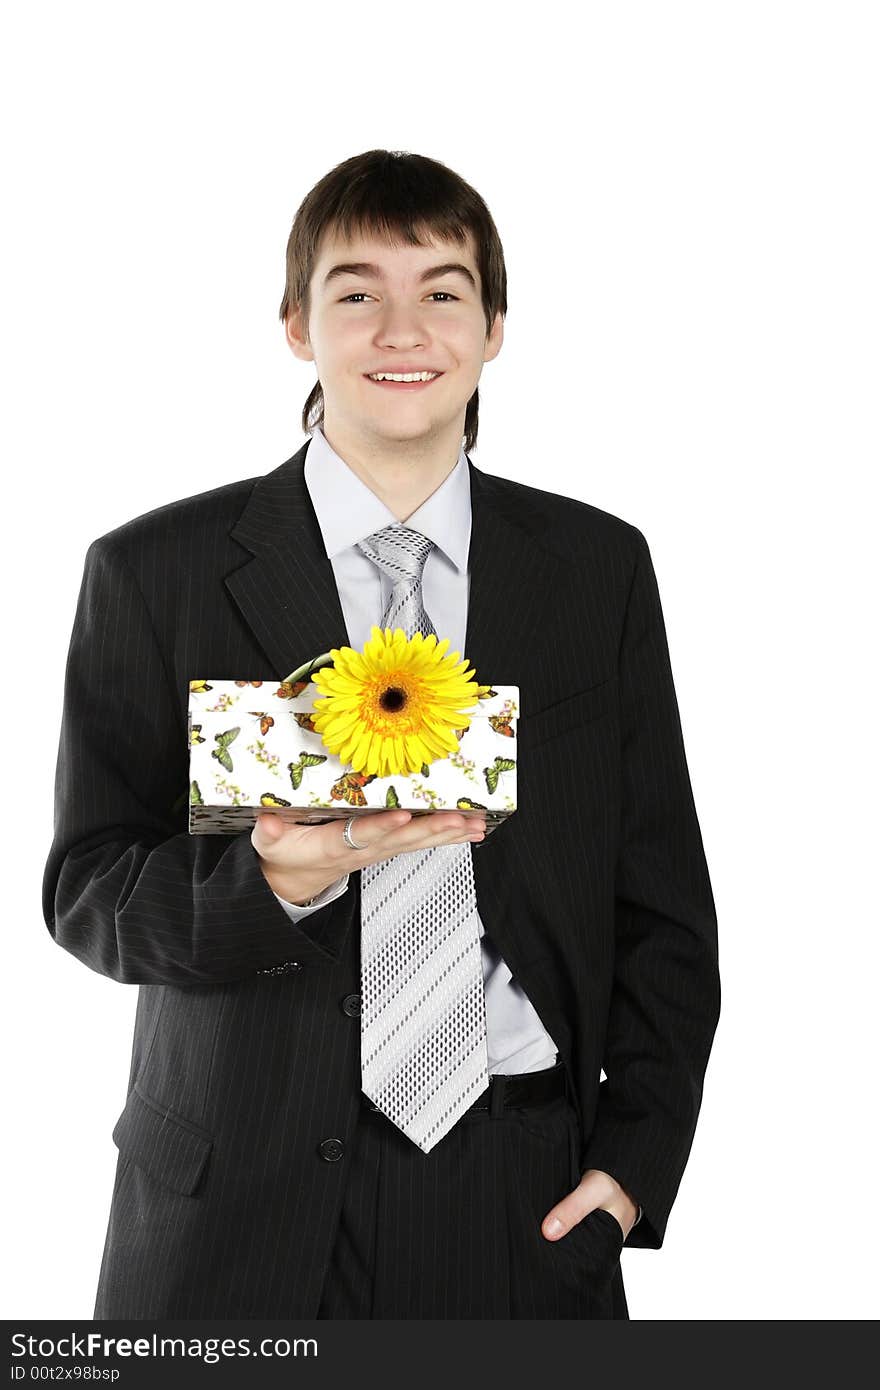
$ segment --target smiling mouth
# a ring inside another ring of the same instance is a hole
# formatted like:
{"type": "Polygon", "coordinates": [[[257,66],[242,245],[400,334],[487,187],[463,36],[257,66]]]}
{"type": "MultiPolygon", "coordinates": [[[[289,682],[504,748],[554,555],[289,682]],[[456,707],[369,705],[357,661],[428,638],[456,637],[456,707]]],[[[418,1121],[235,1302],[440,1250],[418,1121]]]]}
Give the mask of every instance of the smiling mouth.
{"type": "Polygon", "coordinates": [[[376,381],[370,376],[365,374],[363,378],[378,388],[393,391],[418,391],[427,389],[440,379],[444,373],[438,373],[437,375],[424,381],[420,380],[399,382],[386,380],[376,381]]]}

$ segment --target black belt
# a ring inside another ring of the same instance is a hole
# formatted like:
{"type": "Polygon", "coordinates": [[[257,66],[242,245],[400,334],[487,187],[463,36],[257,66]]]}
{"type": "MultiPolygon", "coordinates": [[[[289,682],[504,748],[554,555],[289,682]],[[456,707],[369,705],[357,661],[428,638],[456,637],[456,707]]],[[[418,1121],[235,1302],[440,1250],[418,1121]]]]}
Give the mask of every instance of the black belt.
{"type": "MultiPolygon", "coordinates": [[[[566,1079],[564,1063],[560,1060],[553,1067],[530,1073],[514,1074],[491,1074],[488,1086],[464,1113],[475,1111],[489,1112],[494,1118],[505,1109],[547,1103],[566,1093],[566,1079]]],[[[370,1113],[384,1113],[361,1091],[361,1105],[370,1113]]]]}

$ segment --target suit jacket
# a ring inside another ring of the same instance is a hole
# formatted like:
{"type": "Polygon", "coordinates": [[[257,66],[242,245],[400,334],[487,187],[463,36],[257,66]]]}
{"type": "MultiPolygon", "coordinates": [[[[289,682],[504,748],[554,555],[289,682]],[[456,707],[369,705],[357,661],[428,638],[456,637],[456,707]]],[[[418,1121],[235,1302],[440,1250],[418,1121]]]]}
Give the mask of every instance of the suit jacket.
{"type": "MultiPolygon", "coordinates": [[[[188,834],[188,693],[190,680],[203,677],[279,680],[302,661],[348,641],[338,594],[302,473],[308,442],[274,471],[162,506],[99,537],[88,548],[67,661],[55,789],[57,819],[43,879],[43,916],[56,942],[97,972],[139,988],[127,1099],[112,1133],[119,1153],[94,1317],[104,1318],[313,1318],[317,1312],[345,1182],[344,1152],[359,1115],[360,1023],[351,997],[359,988],[360,874],[348,892],[300,923],[291,923],[260,869],[250,837],[188,834]]],[[[720,1002],[715,908],[689,778],[657,584],[645,537],[633,526],[588,504],[482,472],[469,460],[472,504],[471,575],[465,654],[482,680],[519,685],[518,810],[472,854],[481,919],[539,1013],[570,1071],[581,1136],[580,1164],[612,1173],[645,1209],[626,1245],[660,1248],[693,1139],[720,1002]]]]}

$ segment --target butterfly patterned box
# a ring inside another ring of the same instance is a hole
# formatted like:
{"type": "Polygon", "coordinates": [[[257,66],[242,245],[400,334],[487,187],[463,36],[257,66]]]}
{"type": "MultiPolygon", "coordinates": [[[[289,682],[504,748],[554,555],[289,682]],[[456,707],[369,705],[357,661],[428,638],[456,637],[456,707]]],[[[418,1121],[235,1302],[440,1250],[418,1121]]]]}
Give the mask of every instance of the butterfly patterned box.
{"type": "Polygon", "coordinates": [[[329,752],[312,722],[313,703],[323,695],[313,681],[202,679],[189,682],[190,833],[236,833],[253,826],[259,813],[270,809],[286,820],[315,824],[358,813],[403,808],[417,814],[440,810],[485,812],[487,836],[516,809],[518,686],[491,686],[470,712],[469,728],[455,731],[460,746],[456,752],[423,765],[418,773],[381,777],[354,771],[329,752]]]}

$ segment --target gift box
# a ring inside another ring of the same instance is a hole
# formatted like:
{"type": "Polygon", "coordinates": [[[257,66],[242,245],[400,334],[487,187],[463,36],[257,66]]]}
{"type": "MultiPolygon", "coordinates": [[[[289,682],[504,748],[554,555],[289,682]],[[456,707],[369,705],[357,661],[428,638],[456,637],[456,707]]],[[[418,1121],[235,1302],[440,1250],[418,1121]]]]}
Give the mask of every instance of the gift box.
{"type": "Polygon", "coordinates": [[[288,820],[307,824],[391,809],[406,809],[416,815],[444,809],[485,814],[487,836],[516,809],[516,728],[519,711],[519,689],[515,686],[488,686],[469,711],[469,727],[456,731],[458,750],[422,765],[418,772],[381,776],[356,771],[330,752],[312,723],[316,700],[323,694],[312,679],[295,681],[216,679],[197,679],[190,682],[188,719],[190,760],[190,833],[233,834],[254,826],[257,815],[269,810],[288,820]]]}

